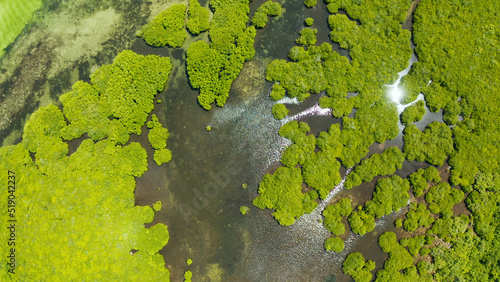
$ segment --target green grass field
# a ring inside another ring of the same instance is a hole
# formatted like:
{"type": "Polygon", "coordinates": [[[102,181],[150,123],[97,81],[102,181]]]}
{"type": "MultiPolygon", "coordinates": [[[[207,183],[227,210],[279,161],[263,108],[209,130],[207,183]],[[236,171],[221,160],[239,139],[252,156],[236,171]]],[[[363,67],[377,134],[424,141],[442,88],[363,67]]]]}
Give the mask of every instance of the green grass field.
{"type": "Polygon", "coordinates": [[[14,41],[15,39],[22,31],[31,18],[34,12],[40,8],[44,0],[0,0],[0,59],[4,55],[6,47],[14,41]]]}

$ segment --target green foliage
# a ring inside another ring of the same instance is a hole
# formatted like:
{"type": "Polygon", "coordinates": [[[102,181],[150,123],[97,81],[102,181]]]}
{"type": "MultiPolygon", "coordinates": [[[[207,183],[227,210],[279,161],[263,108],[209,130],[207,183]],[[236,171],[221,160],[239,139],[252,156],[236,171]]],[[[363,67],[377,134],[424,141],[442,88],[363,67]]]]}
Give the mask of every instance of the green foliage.
{"type": "Polygon", "coordinates": [[[268,16],[279,16],[281,13],[281,6],[278,2],[274,2],[269,0],[261,5],[256,11],[253,16],[251,21],[253,26],[256,28],[264,28],[268,21],[268,16]]]}
{"type": "Polygon", "coordinates": [[[352,167],[362,159],[368,152],[368,147],[374,142],[382,143],[389,139],[395,138],[398,134],[397,119],[397,112],[394,104],[388,103],[384,100],[381,100],[370,107],[362,108],[358,109],[354,118],[343,117],[343,129],[341,135],[341,141],[344,145],[343,153],[340,158],[344,166],[348,167],[352,167]]]}
{"type": "Polygon", "coordinates": [[[485,173],[480,172],[476,175],[475,179],[476,179],[474,186],[474,189],[478,191],[500,191],[500,174],[496,173],[497,174],[485,173]]]}
{"type": "MultiPolygon", "coordinates": [[[[19,144],[0,149],[0,172],[5,176],[11,170],[16,176],[16,195],[21,201],[16,202],[16,216],[23,215],[22,228],[16,228],[16,258],[18,265],[15,276],[10,276],[4,267],[0,274],[0,281],[23,280],[30,281],[47,280],[63,281],[106,279],[119,281],[125,278],[138,281],[169,281],[169,273],[159,252],[169,240],[169,234],[166,226],[160,223],[145,229],[144,224],[152,222],[155,213],[151,207],[135,205],[134,193],[136,177],[142,176],[147,169],[147,152],[139,143],[134,142],[121,146],[112,131],[121,124],[124,137],[118,138],[121,144],[125,143],[131,133],[145,124],[147,116],[152,109],[156,92],[164,88],[170,69],[169,59],[153,56],[144,57],[127,50],[119,54],[112,65],[102,67],[91,77],[92,84],[77,82],[70,93],[62,95],[63,112],[53,105],[42,107],[31,115],[24,128],[23,141],[19,144]],[[84,138],[74,153],[68,156],[68,145],[66,141],[80,136],[87,131],[91,138],[84,138]],[[94,131],[94,123],[100,132],[94,131]],[[29,155],[34,152],[34,161],[29,155]],[[130,250],[137,250],[132,256],[130,250]]],[[[1,256],[6,257],[9,251],[7,245],[0,250],[1,256]]],[[[8,213],[1,213],[0,218],[6,222],[8,213]]],[[[2,232],[1,238],[7,242],[8,233],[2,232]]],[[[7,188],[0,193],[3,198],[7,198],[7,188]]]]}
{"type": "Polygon", "coordinates": [[[163,47],[168,45],[174,48],[179,48],[183,43],[187,36],[187,34],[184,28],[186,9],[186,4],[174,4],[166,10],[157,15],[152,22],[142,27],[142,36],[148,45],[156,47],[163,47]]]}
{"type": "MultiPolygon", "coordinates": [[[[379,236],[379,245],[385,253],[389,253],[389,259],[385,260],[384,269],[377,272],[377,280],[384,281],[389,281],[401,275],[399,272],[401,270],[411,268],[413,264],[413,259],[411,255],[403,246],[398,243],[396,235],[392,232],[386,232],[379,236]]],[[[405,273],[405,275],[409,275],[411,273],[405,273]]],[[[402,279],[401,281],[406,281],[406,279],[402,279]]],[[[407,239],[404,243],[408,243],[407,239]]]]}
{"type": "Polygon", "coordinates": [[[166,148],[167,144],[167,140],[169,136],[168,130],[165,128],[163,126],[158,120],[157,116],[154,113],[152,116],[152,120],[148,122],[147,123],[147,127],[150,129],[148,135],[148,139],[152,147],[157,150],[157,149],[161,149],[166,148]]]}
{"type": "MultiPolygon", "coordinates": [[[[88,133],[89,137],[96,141],[107,137],[119,144],[125,144],[128,140],[130,133],[141,135],[141,127],[146,121],[148,115],[154,108],[153,103],[156,93],[163,90],[172,66],[169,58],[154,56],[140,56],[131,51],[125,50],[116,57],[112,65],[105,65],[95,71],[91,76],[91,84],[79,81],[74,84],[71,92],[61,95],[60,100],[64,107],[63,112],[70,125],[64,129],[63,138],[69,140],[81,137],[84,133],[88,133]],[[140,94],[140,99],[136,96],[140,94]]],[[[27,136],[25,142],[32,142],[31,137],[27,136]]]]}
{"type": "Polygon", "coordinates": [[[393,177],[379,179],[375,188],[372,199],[365,204],[366,211],[371,215],[377,218],[387,215],[394,211],[399,211],[402,207],[406,206],[409,200],[409,184],[407,179],[403,179],[396,175],[391,176],[393,177]]]}
{"type": "Polygon", "coordinates": [[[278,222],[282,225],[290,225],[294,223],[295,219],[307,212],[311,212],[317,205],[310,196],[312,194],[305,194],[301,192],[302,188],[302,180],[300,168],[279,167],[273,175],[266,174],[259,185],[259,196],[253,200],[253,204],[257,207],[262,209],[266,208],[275,210],[273,215],[278,222]]]}
{"type": "Polygon", "coordinates": [[[441,213],[445,217],[449,217],[453,214],[452,211],[452,207],[456,204],[460,202],[464,199],[464,194],[461,190],[452,188],[447,182],[442,182],[432,187],[431,187],[425,197],[426,202],[429,203],[429,210],[434,213],[441,213]]]}
{"type": "Polygon", "coordinates": [[[242,186],[243,189],[246,189],[248,185],[246,184],[248,183],[243,183],[242,186]]]}
{"type": "Polygon", "coordinates": [[[303,165],[314,155],[314,152],[316,140],[313,135],[305,135],[310,129],[306,123],[302,122],[300,124],[296,121],[290,121],[281,127],[279,131],[280,135],[290,140],[292,143],[284,152],[281,159],[281,163],[285,166],[290,168],[294,167],[298,164],[303,165]]]}
{"type": "Polygon", "coordinates": [[[22,32],[25,26],[31,19],[35,11],[42,7],[44,1],[40,0],[25,0],[19,1],[6,1],[2,3],[2,9],[0,9],[0,18],[3,18],[0,22],[0,58],[2,58],[4,54],[4,49],[15,40],[18,35],[22,32]]]}
{"type": "Polygon", "coordinates": [[[354,171],[349,174],[344,185],[345,189],[351,189],[352,187],[359,186],[363,182],[370,182],[375,176],[390,175],[394,173],[397,169],[401,169],[403,161],[405,160],[404,155],[397,147],[393,147],[386,149],[383,153],[379,154],[375,153],[367,159],[363,160],[360,165],[355,168],[354,171]]]}
{"type": "Polygon", "coordinates": [[[192,259],[188,259],[187,258],[186,263],[188,266],[192,264],[193,263],[192,259]]]}
{"type": "Polygon", "coordinates": [[[241,214],[244,215],[250,210],[250,208],[246,206],[241,206],[240,209],[241,214]]]}
{"type": "MultiPolygon", "coordinates": [[[[429,248],[422,248],[421,250],[420,248],[419,254],[422,256],[426,256],[430,254],[431,249],[429,248]]],[[[425,273],[426,272],[422,272],[419,270],[421,273],[425,273]]],[[[417,266],[418,268],[418,264],[417,262],[417,266]]]]}
{"type": "Polygon", "coordinates": [[[275,101],[277,101],[283,98],[284,98],[286,91],[280,84],[276,83],[273,86],[272,90],[270,94],[271,99],[275,101]]]}
{"type": "MultiPolygon", "coordinates": [[[[297,62],[288,62],[284,60],[275,60],[270,63],[266,70],[266,79],[269,81],[278,81],[280,86],[279,88],[272,91],[277,92],[281,95],[282,88],[285,89],[289,97],[293,98],[297,97],[299,101],[305,100],[309,95],[309,93],[318,93],[326,89],[327,82],[323,73],[321,61],[317,61],[316,59],[321,53],[321,47],[317,46],[310,46],[306,52],[303,47],[295,47],[290,50],[289,57],[291,60],[297,62]]],[[[330,46],[329,44],[325,43],[321,46],[330,46]]]]}
{"type": "Polygon", "coordinates": [[[406,247],[408,247],[408,249],[410,253],[413,257],[416,257],[419,253],[420,249],[424,246],[425,242],[425,237],[426,236],[422,235],[421,236],[417,236],[410,238],[402,238],[400,241],[401,246],[406,247]]]}
{"type": "Polygon", "coordinates": [[[253,46],[256,33],[255,27],[251,26],[247,28],[248,14],[249,10],[248,1],[243,0],[241,1],[210,1],[211,8],[215,11],[210,26],[209,33],[210,45],[201,40],[193,43],[188,47],[186,63],[188,76],[192,87],[201,91],[198,97],[198,102],[206,111],[212,108],[211,104],[215,102],[219,106],[223,106],[229,96],[229,91],[232,83],[237,77],[241,71],[244,62],[253,58],[255,51],[253,46]]]}
{"type": "Polygon", "coordinates": [[[396,235],[394,232],[385,232],[379,236],[378,243],[382,250],[383,251],[387,253],[391,252],[393,249],[397,247],[398,243],[396,235]]]}
{"type": "Polygon", "coordinates": [[[191,271],[188,270],[184,272],[184,281],[186,282],[190,282],[192,281],[192,277],[193,275],[191,271]]]}
{"type": "Polygon", "coordinates": [[[359,210],[361,211],[355,211],[350,214],[348,218],[348,221],[352,231],[357,234],[362,235],[366,234],[367,232],[371,232],[375,227],[375,220],[374,216],[370,214],[363,210],[359,210]]]}
{"type": "Polygon", "coordinates": [[[188,19],[186,24],[186,28],[188,29],[190,33],[196,35],[209,29],[210,25],[210,21],[209,20],[210,14],[208,9],[200,6],[198,0],[190,0],[189,3],[188,15],[188,19]]]}
{"type": "Polygon", "coordinates": [[[309,8],[315,7],[317,4],[317,0],[304,0],[304,5],[309,8]]]}
{"type": "Polygon", "coordinates": [[[207,125],[205,129],[207,130],[205,131],[209,131],[208,132],[212,130],[211,126],[209,125],[207,125]]]}
{"type": "Polygon", "coordinates": [[[427,190],[428,186],[427,181],[431,181],[436,183],[442,180],[437,169],[433,166],[430,166],[424,170],[425,169],[420,169],[409,176],[408,179],[410,183],[413,188],[413,193],[415,197],[419,197],[423,195],[423,193],[427,190]]]}
{"type": "Polygon", "coordinates": [[[304,182],[317,191],[321,199],[325,199],[330,191],[338,184],[340,183],[341,179],[339,172],[340,164],[336,159],[338,156],[338,150],[328,148],[320,150],[318,153],[312,155],[304,164],[302,168],[302,171],[304,182]]]}
{"type": "Polygon", "coordinates": [[[307,28],[305,28],[300,31],[300,36],[296,41],[297,44],[304,46],[308,46],[315,45],[317,40],[316,38],[317,30],[318,29],[307,28]]]}
{"type": "Polygon", "coordinates": [[[450,246],[442,245],[431,250],[431,255],[434,260],[433,266],[435,267],[434,279],[437,281],[494,281],[500,279],[500,274],[498,271],[498,265],[499,259],[498,250],[500,246],[498,240],[489,241],[483,240],[474,234],[470,228],[464,233],[460,234],[456,237],[451,239],[450,246]]]}
{"type": "MultiPolygon", "coordinates": [[[[417,267],[418,271],[421,275],[427,274],[430,270],[431,272],[431,265],[428,261],[422,260],[417,263],[417,267]]],[[[421,251],[424,250],[431,250],[427,248],[425,249],[421,249],[421,251]]]]}
{"type": "Polygon", "coordinates": [[[424,114],[425,114],[424,101],[420,100],[418,102],[412,105],[407,107],[402,113],[401,116],[401,123],[404,125],[408,125],[414,122],[419,121],[423,118],[424,114]]]}
{"type": "Polygon", "coordinates": [[[284,104],[279,103],[274,105],[273,104],[272,111],[274,118],[280,120],[284,118],[288,115],[289,111],[284,104]]]}
{"type": "Polygon", "coordinates": [[[161,149],[155,150],[154,155],[154,161],[155,161],[157,165],[162,165],[160,164],[166,163],[170,161],[172,157],[171,151],[169,149],[163,148],[161,149]]]}
{"type": "Polygon", "coordinates": [[[428,125],[422,133],[414,124],[411,124],[405,128],[403,140],[404,140],[404,147],[403,149],[406,154],[406,157],[409,161],[416,160],[421,162],[426,161],[434,165],[441,166],[447,157],[453,150],[453,141],[451,131],[449,127],[442,123],[435,121],[428,125]]]}
{"type": "Polygon", "coordinates": [[[466,231],[470,221],[469,217],[465,215],[459,215],[461,216],[451,218],[451,217],[440,218],[436,220],[431,229],[426,233],[431,234],[437,234],[441,238],[446,238],[450,236],[455,236],[459,234],[463,234],[466,231]]]}
{"type": "Polygon", "coordinates": [[[394,223],[395,227],[398,228],[402,228],[403,224],[402,219],[397,219],[394,223]]]}
{"type": "Polygon", "coordinates": [[[407,231],[412,232],[416,230],[419,226],[426,227],[430,225],[434,222],[434,218],[430,216],[431,212],[427,208],[425,204],[412,204],[410,207],[410,211],[406,214],[406,218],[404,222],[404,229],[407,231]]]}
{"type": "Polygon", "coordinates": [[[344,198],[340,200],[335,204],[330,205],[325,208],[323,212],[324,219],[323,223],[326,229],[335,235],[341,235],[345,233],[345,225],[341,222],[342,218],[350,215],[352,211],[351,200],[348,198],[344,198]]]}
{"type": "Polygon", "coordinates": [[[484,240],[491,241],[498,237],[498,206],[500,202],[500,197],[497,193],[479,190],[480,191],[472,191],[465,201],[472,214],[474,229],[477,234],[484,240]]]}
{"type": "Polygon", "coordinates": [[[339,253],[344,249],[344,243],[341,238],[337,237],[333,237],[335,238],[328,238],[325,242],[325,248],[327,251],[331,251],[339,253]]]}
{"type": "Polygon", "coordinates": [[[312,26],[314,22],[314,19],[313,19],[309,17],[307,19],[306,17],[305,24],[307,26],[312,26]]]}
{"type": "Polygon", "coordinates": [[[498,68],[499,54],[498,50],[499,42],[498,31],[500,27],[495,11],[500,8],[498,1],[489,0],[485,1],[474,0],[468,1],[458,1],[447,4],[428,0],[419,4],[415,13],[414,36],[419,63],[414,65],[407,76],[410,95],[409,100],[420,92],[424,94],[427,105],[432,111],[444,110],[443,120],[449,124],[457,124],[453,130],[455,152],[451,154],[448,162],[452,169],[451,181],[453,185],[459,185],[466,187],[473,184],[477,171],[492,173],[499,170],[500,158],[498,143],[500,139],[499,128],[500,111],[497,110],[500,103],[500,68],[498,68]],[[458,115],[462,116],[465,120],[458,122],[458,115]],[[447,33],[446,39],[439,35],[447,33]]]}
{"type": "Polygon", "coordinates": [[[157,116],[153,113],[151,121],[147,122],[147,127],[151,129],[148,134],[148,139],[154,150],[155,148],[154,159],[158,166],[159,165],[166,163],[170,161],[172,156],[170,150],[166,149],[167,144],[167,140],[169,136],[168,130],[159,122],[157,116]]]}
{"type": "Polygon", "coordinates": [[[348,255],[343,264],[343,268],[342,269],[345,274],[351,275],[355,282],[370,282],[373,276],[371,272],[375,267],[375,263],[370,260],[366,261],[361,253],[357,252],[348,255]]]}
{"type": "Polygon", "coordinates": [[[162,203],[161,201],[157,201],[154,205],[153,203],[153,210],[157,212],[161,210],[162,208],[162,203]]]}

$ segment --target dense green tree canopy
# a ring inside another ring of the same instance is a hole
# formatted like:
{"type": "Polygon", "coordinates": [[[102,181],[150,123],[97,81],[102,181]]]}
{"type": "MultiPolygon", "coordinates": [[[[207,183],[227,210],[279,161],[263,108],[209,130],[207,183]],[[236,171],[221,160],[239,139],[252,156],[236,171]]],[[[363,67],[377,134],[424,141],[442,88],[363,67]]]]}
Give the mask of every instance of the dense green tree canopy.
{"type": "MultiPolygon", "coordinates": [[[[73,91],[60,96],[60,100],[64,107],[63,111],[70,124],[64,129],[63,138],[67,140],[78,138],[86,133],[95,141],[108,137],[119,144],[125,144],[128,140],[129,133],[141,134],[141,127],[146,121],[148,113],[152,111],[154,97],[158,91],[163,90],[171,68],[170,59],[156,56],[139,56],[131,51],[126,50],[119,54],[112,65],[104,65],[91,75],[91,84],[79,81],[73,85],[73,91]],[[136,96],[141,93],[140,99],[136,96]]],[[[30,139],[30,135],[25,137],[30,139]]]]}
{"type": "MultiPolygon", "coordinates": [[[[153,106],[154,96],[164,88],[171,67],[169,59],[152,56],[141,56],[129,51],[124,51],[117,56],[112,65],[104,65],[91,76],[91,83],[76,82],[72,91],[61,96],[63,111],[52,104],[37,110],[25,124],[22,143],[0,149],[0,172],[4,175],[12,175],[17,189],[3,189],[0,193],[3,198],[13,194],[17,199],[15,217],[23,224],[16,229],[16,274],[10,276],[4,263],[1,268],[0,277],[1,281],[18,280],[34,281],[41,280],[88,280],[103,279],[120,280],[126,279],[149,281],[169,280],[169,273],[159,252],[168,241],[169,235],[166,225],[159,223],[145,229],[144,224],[153,221],[154,211],[150,206],[136,206],[134,197],[135,177],[141,177],[147,169],[147,152],[139,143],[132,142],[124,146],[132,132],[138,134],[153,106]],[[80,137],[85,131],[89,134],[72,154],[68,155],[68,141],[80,137]],[[134,254],[130,254],[131,250],[138,250],[134,254]]],[[[0,250],[2,256],[7,257],[9,249],[6,243],[0,250]]],[[[2,241],[7,242],[9,233],[1,232],[2,241]]],[[[7,213],[1,213],[0,218],[7,223],[7,213]]]]}
{"type": "Polygon", "coordinates": [[[431,187],[425,197],[426,202],[429,203],[429,210],[435,213],[441,213],[445,216],[452,216],[452,207],[456,204],[460,202],[464,199],[464,194],[461,190],[453,188],[446,182],[442,182],[432,187],[431,187]]]}
{"type": "Polygon", "coordinates": [[[405,159],[403,153],[396,147],[392,147],[387,149],[380,154],[376,153],[361,162],[348,176],[344,185],[345,189],[351,189],[351,188],[359,185],[364,182],[369,182],[376,176],[390,175],[394,173],[398,169],[402,169],[402,164],[405,159]]]}
{"type": "Polygon", "coordinates": [[[326,229],[335,235],[340,235],[344,234],[346,230],[345,225],[341,222],[342,218],[350,215],[352,211],[351,200],[348,198],[344,198],[340,200],[335,204],[330,205],[325,208],[323,212],[324,219],[323,223],[326,229]]]}
{"type": "Polygon", "coordinates": [[[279,167],[273,175],[266,174],[259,185],[259,190],[260,196],[254,199],[253,204],[262,209],[266,208],[275,210],[273,215],[280,224],[285,225],[290,225],[294,223],[295,219],[306,213],[311,212],[318,204],[313,200],[317,197],[310,197],[315,194],[311,193],[305,194],[301,192],[302,188],[302,180],[300,168],[279,167]]]}
{"type": "Polygon", "coordinates": [[[419,121],[424,117],[425,111],[424,105],[425,105],[424,101],[420,100],[419,101],[412,105],[407,107],[401,114],[401,121],[403,125],[408,125],[414,122],[419,121]]]}
{"type": "Polygon", "coordinates": [[[208,9],[200,6],[198,0],[190,0],[189,2],[188,15],[188,19],[186,24],[186,28],[188,29],[190,33],[196,35],[209,29],[210,23],[209,19],[210,13],[208,9]]]}
{"type": "Polygon", "coordinates": [[[335,238],[328,238],[325,242],[325,248],[327,251],[340,252],[344,249],[344,243],[341,238],[337,237],[333,237],[335,238]]]}
{"type": "Polygon", "coordinates": [[[264,28],[268,21],[268,16],[278,16],[281,14],[282,10],[281,11],[281,6],[278,2],[268,1],[267,1],[260,6],[254,14],[251,21],[253,26],[257,28],[264,28]]]}
{"type": "Polygon", "coordinates": [[[179,48],[183,43],[187,36],[187,33],[184,28],[185,23],[186,5],[184,4],[174,4],[166,10],[157,15],[152,22],[142,27],[142,36],[148,45],[156,47],[163,47],[167,45],[174,48],[179,48]]]}
{"type": "Polygon", "coordinates": [[[373,276],[371,272],[375,267],[375,263],[371,260],[366,261],[361,253],[357,252],[349,254],[343,264],[343,272],[348,275],[351,275],[355,282],[367,282],[371,281],[373,276]]]}
{"type": "Polygon", "coordinates": [[[393,177],[378,179],[372,199],[365,204],[366,211],[373,216],[377,218],[387,215],[394,211],[399,211],[402,207],[406,206],[409,200],[409,184],[407,179],[403,179],[396,175],[391,176],[393,177]]]}
{"type": "MultiPolygon", "coordinates": [[[[253,46],[256,33],[255,27],[251,26],[247,27],[249,8],[249,0],[231,0],[227,1],[210,1],[210,6],[214,12],[213,17],[210,23],[209,33],[210,43],[208,44],[201,40],[193,43],[188,47],[186,64],[188,76],[192,87],[201,91],[198,97],[198,103],[206,110],[210,110],[214,102],[219,106],[223,106],[229,96],[229,91],[232,83],[238,76],[241,71],[244,62],[253,58],[255,51],[253,46]]],[[[262,11],[266,12],[265,19],[267,23],[267,15],[277,15],[281,13],[281,7],[278,3],[269,1],[262,5],[262,11]]]]}
{"type": "Polygon", "coordinates": [[[411,124],[404,129],[404,151],[408,160],[426,161],[437,166],[441,166],[447,158],[450,153],[453,152],[453,143],[452,134],[450,128],[444,124],[436,121],[434,121],[427,126],[422,133],[414,124],[411,124]]]}
{"type": "Polygon", "coordinates": [[[430,166],[424,170],[425,169],[420,169],[408,176],[408,180],[413,188],[413,193],[415,197],[419,197],[423,195],[423,193],[427,190],[429,181],[436,183],[441,181],[441,178],[437,169],[433,166],[430,166]]]}
{"type": "Polygon", "coordinates": [[[434,218],[430,216],[432,212],[426,208],[428,207],[424,204],[411,204],[410,211],[406,214],[406,218],[404,222],[404,229],[411,232],[415,231],[419,226],[427,227],[434,222],[434,218]]]}
{"type": "Polygon", "coordinates": [[[284,118],[288,115],[289,111],[284,104],[279,103],[274,105],[273,106],[272,111],[274,118],[280,120],[284,118]]]}

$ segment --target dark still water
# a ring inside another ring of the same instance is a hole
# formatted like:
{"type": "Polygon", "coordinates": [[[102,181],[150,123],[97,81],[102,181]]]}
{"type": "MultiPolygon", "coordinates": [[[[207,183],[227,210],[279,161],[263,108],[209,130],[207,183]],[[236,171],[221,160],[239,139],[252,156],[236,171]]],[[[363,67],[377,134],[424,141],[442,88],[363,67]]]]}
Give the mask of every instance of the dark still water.
{"type": "MultiPolygon", "coordinates": [[[[164,208],[158,213],[153,223],[162,222],[168,225],[170,233],[170,241],[162,251],[173,281],[182,281],[183,272],[191,269],[195,281],[351,281],[350,277],[341,273],[341,265],[347,254],[354,251],[362,251],[366,259],[375,260],[379,269],[386,257],[377,244],[377,237],[385,231],[393,229],[393,222],[402,211],[378,220],[376,230],[362,237],[349,233],[345,238],[346,247],[341,254],[325,252],[324,241],[331,235],[319,222],[325,203],[312,214],[303,216],[293,226],[285,227],[279,225],[271,216],[271,211],[257,209],[250,204],[257,194],[257,186],[265,173],[272,173],[278,165],[281,152],[289,143],[276,133],[283,122],[272,118],[271,109],[274,103],[269,97],[272,84],[265,81],[265,67],[274,59],[285,59],[290,48],[295,45],[295,41],[306,17],[312,17],[315,21],[313,27],[318,29],[318,43],[329,41],[327,21],[328,13],[323,2],[313,9],[306,9],[301,1],[287,1],[283,4],[284,14],[277,18],[271,18],[266,28],[258,31],[255,45],[257,53],[254,59],[246,64],[238,79],[234,82],[227,104],[222,108],[214,107],[209,113],[198,106],[196,99],[198,92],[192,89],[187,80],[185,66],[185,50],[147,47],[142,40],[136,40],[133,50],[141,54],[156,54],[171,57],[174,66],[166,91],[157,96],[163,103],[157,104],[154,112],[166,126],[170,133],[167,146],[173,153],[172,161],[159,167],[154,164],[150,149],[149,171],[141,178],[137,180],[136,201],[138,205],[150,205],[161,199],[164,208]],[[239,208],[244,205],[251,208],[246,215],[240,215],[239,208]],[[185,265],[188,258],[194,260],[191,266],[185,265]],[[213,129],[209,132],[205,130],[207,124],[213,129]],[[243,183],[249,184],[247,189],[242,188],[243,183]]],[[[290,117],[308,110],[311,114],[300,117],[301,121],[309,122],[314,134],[328,129],[330,124],[341,122],[327,114],[314,112],[314,107],[321,94],[311,96],[305,103],[289,105],[290,117]]],[[[346,192],[338,186],[330,199],[336,201],[342,197],[351,197],[356,205],[370,199],[375,181],[346,192]]],[[[417,169],[420,165],[407,162],[400,172],[406,175],[417,169]]],[[[374,145],[371,152],[379,152],[389,146],[374,145]]],[[[252,2],[252,13],[264,0],[252,2]]],[[[343,55],[348,57],[348,52],[334,46],[343,55]]],[[[138,138],[147,144],[147,135],[138,138]]],[[[391,145],[401,146],[401,141],[395,142],[391,145]]],[[[341,172],[344,177],[347,171],[344,167],[341,172]]]]}

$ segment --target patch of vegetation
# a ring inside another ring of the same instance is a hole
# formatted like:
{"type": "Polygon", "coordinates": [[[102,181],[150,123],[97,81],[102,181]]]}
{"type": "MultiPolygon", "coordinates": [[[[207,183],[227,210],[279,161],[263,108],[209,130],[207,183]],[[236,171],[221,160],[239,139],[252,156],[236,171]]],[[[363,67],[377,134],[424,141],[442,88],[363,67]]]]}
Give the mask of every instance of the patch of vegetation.
{"type": "Polygon", "coordinates": [[[240,209],[241,214],[244,215],[250,210],[250,208],[246,206],[241,206],[240,209]]]}
{"type": "Polygon", "coordinates": [[[344,243],[341,238],[337,237],[333,237],[335,238],[328,238],[325,242],[325,248],[327,251],[331,251],[339,253],[340,251],[341,253],[344,248],[344,243]]]}
{"type": "Polygon", "coordinates": [[[367,159],[363,160],[348,176],[344,185],[345,189],[349,189],[360,185],[364,182],[369,182],[376,176],[390,175],[394,173],[398,169],[402,169],[402,164],[405,159],[404,154],[396,147],[392,147],[387,149],[380,154],[376,153],[371,156],[367,159]]]}
{"type": "Polygon", "coordinates": [[[413,188],[413,193],[415,197],[419,197],[423,195],[423,193],[427,190],[428,186],[428,182],[431,181],[436,183],[441,181],[441,178],[437,169],[433,166],[430,166],[424,170],[425,169],[420,169],[409,176],[408,179],[410,183],[413,188]]]}
{"type": "Polygon", "coordinates": [[[208,9],[200,6],[198,0],[190,0],[189,4],[188,13],[188,19],[186,24],[186,28],[190,31],[189,32],[195,35],[208,30],[210,26],[210,20],[209,22],[210,13],[208,9]]]}
{"type": "Polygon", "coordinates": [[[430,216],[432,212],[426,208],[428,207],[424,204],[411,204],[410,211],[406,214],[406,218],[404,222],[404,229],[410,232],[415,231],[419,226],[423,227],[427,227],[434,222],[434,218],[430,216]]]}
{"type": "Polygon", "coordinates": [[[335,204],[330,205],[325,208],[323,212],[324,219],[323,223],[326,229],[335,235],[340,235],[344,234],[346,230],[345,225],[341,222],[342,218],[350,215],[352,211],[351,200],[348,198],[344,198],[340,200],[335,204]]]}
{"type": "Polygon", "coordinates": [[[0,22],[0,59],[3,57],[6,47],[13,42],[16,38],[23,30],[26,25],[30,20],[34,12],[42,7],[44,0],[23,0],[21,1],[7,1],[2,4],[2,9],[0,9],[0,18],[2,19],[0,22]]]}
{"type": "Polygon", "coordinates": [[[253,16],[251,21],[252,25],[256,28],[264,28],[266,25],[268,21],[268,16],[277,16],[281,15],[282,10],[280,4],[276,2],[270,1],[266,1],[268,2],[263,3],[256,11],[253,16]]]}
{"type": "MultiPolygon", "coordinates": [[[[136,206],[134,196],[135,178],[142,176],[147,169],[147,152],[139,143],[134,142],[124,145],[132,133],[141,134],[140,130],[152,110],[156,93],[164,89],[171,67],[169,59],[155,56],[141,56],[129,51],[124,51],[117,56],[112,65],[104,65],[91,76],[91,83],[76,82],[72,91],[61,96],[63,110],[52,104],[35,111],[25,126],[21,144],[0,148],[0,173],[11,176],[15,185],[23,189],[3,189],[0,193],[4,198],[12,194],[23,200],[16,203],[15,217],[23,216],[23,227],[16,230],[16,264],[15,274],[8,273],[7,267],[1,267],[0,280],[42,280],[48,277],[57,280],[93,280],[99,277],[114,280],[130,279],[135,280],[169,280],[169,273],[159,252],[169,240],[168,228],[161,222],[146,229],[143,224],[153,222],[154,210],[148,206],[136,206]],[[68,155],[68,141],[81,137],[82,133],[88,133],[89,138],[85,138],[74,153],[68,155]]],[[[0,249],[1,256],[7,257],[11,249],[6,245],[0,249]]],[[[2,232],[1,238],[7,242],[9,233],[2,232]]],[[[5,223],[9,215],[3,212],[0,216],[5,223]]]]}
{"type": "Polygon", "coordinates": [[[351,276],[357,282],[367,282],[371,281],[373,276],[371,272],[375,267],[375,263],[370,260],[366,261],[361,253],[356,252],[348,255],[346,259],[343,264],[343,268],[342,269],[344,273],[351,276]]]}
{"type": "Polygon", "coordinates": [[[174,48],[179,48],[183,43],[187,36],[187,33],[184,28],[185,23],[186,5],[184,4],[174,4],[166,10],[157,15],[152,22],[142,27],[142,36],[147,44],[156,47],[163,47],[167,45],[174,48]]]}
{"type": "Polygon", "coordinates": [[[305,22],[304,22],[306,26],[312,26],[314,22],[314,19],[313,19],[309,17],[307,18],[306,18],[305,22]]]}
{"type": "Polygon", "coordinates": [[[401,114],[401,123],[404,125],[408,125],[414,122],[421,121],[425,113],[425,110],[424,105],[425,105],[424,101],[420,100],[419,101],[412,105],[407,107],[401,114]]]}
{"type": "Polygon", "coordinates": [[[147,122],[147,127],[150,128],[148,135],[148,139],[154,150],[155,148],[154,159],[158,166],[159,165],[166,163],[170,161],[172,156],[170,150],[166,149],[168,136],[169,136],[168,130],[159,122],[157,116],[153,113],[151,121],[147,122]]]}
{"type": "Polygon", "coordinates": [[[275,104],[272,109],[272,113],[275,119],[276,119],[280,120],[284,118],[288,115],[289,111],[284,104],[278,103],[279,104],[275,104]]]}
{"type": "Polygon", "coordinates": [[[406,157],[409,161],[416,160],[421,162],[426,161],[434,165],[441,166],[447,158],[449,154],[453,152],[453,142],[452,133],[449,127],[442,123],[434,121],[425,128],[423,132],[418,129],[414,124],[411,124],[404,129],[404,146],[403,150],[406,155],[406,157]]]}

